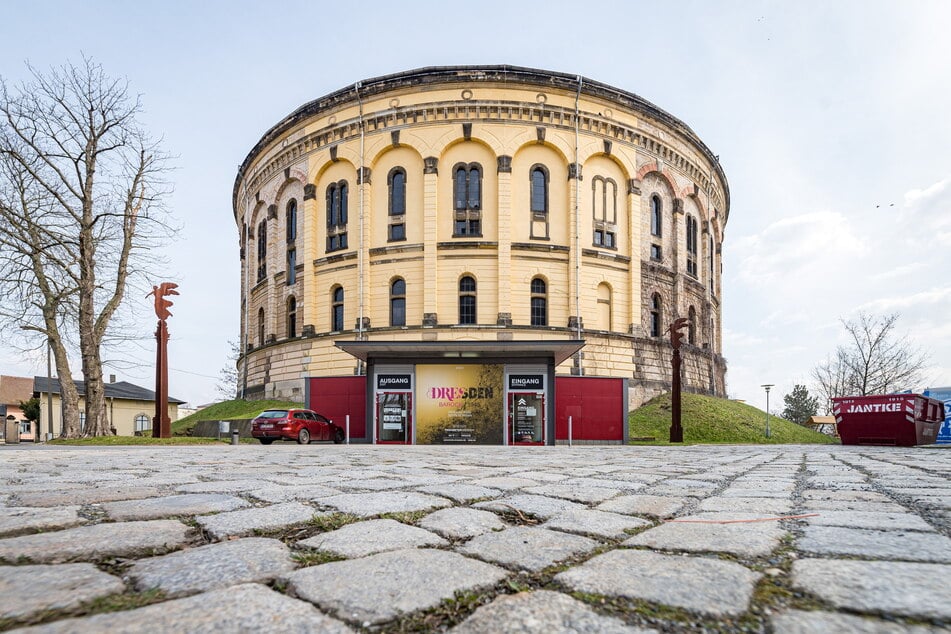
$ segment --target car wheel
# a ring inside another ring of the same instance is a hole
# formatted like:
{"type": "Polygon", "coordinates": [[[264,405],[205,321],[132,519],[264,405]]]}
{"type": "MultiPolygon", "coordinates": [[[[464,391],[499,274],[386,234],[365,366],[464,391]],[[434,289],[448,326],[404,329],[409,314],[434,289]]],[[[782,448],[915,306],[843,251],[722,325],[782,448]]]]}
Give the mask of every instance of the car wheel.
{"type": "Polygon", "coordinates": [[[260,443],[264,445],[270,445],[273,441],[275,439],[267,438],[259,438],[260,443]]]}
{"type": "Polygon", "coordinates": [[[299,432],[297,439],[297,444],[309,444],[310,440],[310,433],[306,428],[302,428],[299,432]]]}
{"type": "Polygon", "coordinates": [[[344,442],[345,438],[345,434],[343,430],[338,428],[334,433],[333,440],[335,444],[340,444],[344,442]]]}

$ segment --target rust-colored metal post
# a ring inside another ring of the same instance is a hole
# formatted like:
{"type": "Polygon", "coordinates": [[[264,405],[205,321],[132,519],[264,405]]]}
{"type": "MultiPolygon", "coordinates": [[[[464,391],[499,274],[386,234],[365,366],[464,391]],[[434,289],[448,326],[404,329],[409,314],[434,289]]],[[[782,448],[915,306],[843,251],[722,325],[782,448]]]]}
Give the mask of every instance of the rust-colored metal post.
{"type": "Polygon", "coordinates": [[[683,429],[681,419],[681,362],[680,348],[683,335],[680,330],[688,325],[688,320],[680,317],[669,326],[671,344],[673,349],[672,362],[672,404],[671,408],[672,414],[672,424],[670,430],[670,442],[683,443],[683,429]]]}
{"type": "Polygon", "coordinates": [[[180,294],[176,291],[177,285],[166,281],[157,286],[153,286],[153,291],[147,295],[154,295],[155,311],[158,321],[157,328],[155,333],[157,345],[156,359],[155,402],[155,414],[153,421],[152,436],[156,438],[171,438],[170,419],[168,415],[168,376],[167,345],[169,337],[166,320],[171,314],[168,309],[173,303],[166,296],[180,294]]]}

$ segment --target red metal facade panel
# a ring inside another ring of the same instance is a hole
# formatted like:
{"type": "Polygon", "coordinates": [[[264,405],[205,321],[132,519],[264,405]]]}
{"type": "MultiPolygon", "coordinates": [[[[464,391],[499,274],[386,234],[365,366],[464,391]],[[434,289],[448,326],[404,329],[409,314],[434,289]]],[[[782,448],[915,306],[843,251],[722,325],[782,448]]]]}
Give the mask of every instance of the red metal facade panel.
{"type": "Polygon", "coordinates": [[[555,377],[555,439],[559,441],[568,439],[568,417],[572,416],[572,440],[623,441],[624,411],[624,388],[623,379],[583,377],[555,377]]]}
{"type": "Polygon", "coordinates": [[[346,415],[350,415],[350,440],[367,440],[366,405],[366,390],[367,382],[365,376],[352,376],[350,377],[315,377],[309,379],[310,384],[308,408],[325,416],[341,427],[345,427],[346,415]]]}

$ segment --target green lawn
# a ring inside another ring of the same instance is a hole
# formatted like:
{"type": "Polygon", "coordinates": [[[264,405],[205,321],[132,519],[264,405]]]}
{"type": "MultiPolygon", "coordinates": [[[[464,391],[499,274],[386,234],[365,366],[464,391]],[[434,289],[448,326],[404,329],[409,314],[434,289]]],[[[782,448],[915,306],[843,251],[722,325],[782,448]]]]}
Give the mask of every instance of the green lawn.
{"type": "MultiPolygon", "coordinates": [[[[182,436],[175,436],[165,439],[148,436],[101,436],[96,437],[73,439],[57,439],[51,440],[47,444],[53,446],[117,446],[140,445],[196,445],[219,444],[228,444],[230,440],[218,440],[214,438],[205,438],[182,436]]],[[[251,438],[246,440],[250,442],[251,438]]]]}
{"type": "Polygon", "coordinates": [[[303,404],[289,401],[269,400],[248,401],[236,399],[214,404],[197,412],[172,423],[171,428],[172,436],[187,436],[194,425],[203,420],[228,420],[253,418],[266,409],[277,408],[303,408],[303,404]]]}
{"type": "MultiPolygon", "coordinates": [[[[838,440],[783,419],[769,416],[771,438],[765,438],[766,415],[764,411],[740,402],[700,395],[683,393],[681,407],[685,443],[726,443],[747,444],[769,443],[773,444],[798,443],[837,444],[838,440]]],[[[653,399],[629,415],[630,438],[654,437],[658,443],[666,443],[669,439],[669,432],[671,424],[671,395],[667,393],[653,399]]]]}

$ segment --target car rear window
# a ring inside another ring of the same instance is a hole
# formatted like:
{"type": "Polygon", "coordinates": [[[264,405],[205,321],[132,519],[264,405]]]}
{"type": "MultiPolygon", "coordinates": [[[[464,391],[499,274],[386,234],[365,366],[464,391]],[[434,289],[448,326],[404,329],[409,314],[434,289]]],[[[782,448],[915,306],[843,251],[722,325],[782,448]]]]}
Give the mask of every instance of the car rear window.
{"type": "Polygon", "coordinates": [[[258,418],[265,418],[269,419],[276,418],[281,418],[286,417],[288,410],[267,410],[259,414],[258,418]]]}

